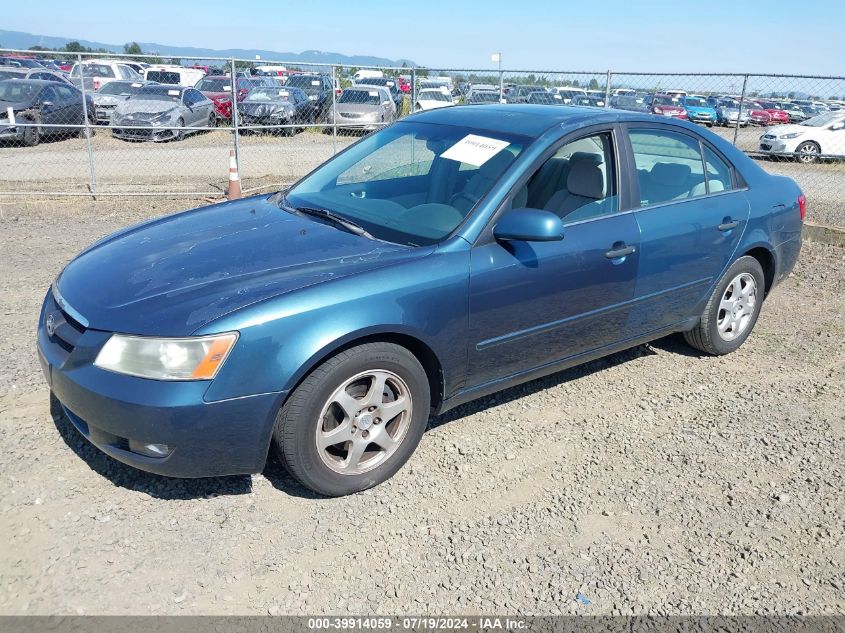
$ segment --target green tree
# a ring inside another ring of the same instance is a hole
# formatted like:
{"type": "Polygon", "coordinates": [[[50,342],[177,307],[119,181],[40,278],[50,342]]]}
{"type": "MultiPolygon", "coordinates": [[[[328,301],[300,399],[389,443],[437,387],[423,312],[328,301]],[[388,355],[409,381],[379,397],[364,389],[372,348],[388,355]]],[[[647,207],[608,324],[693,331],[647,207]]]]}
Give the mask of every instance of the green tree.
{"type": "Polygon", "coordinates": [[[142,55],[143,51],[140,45],[136,42],[131,42],[124,45],[124,53],[131,55],[142,55]]]}
{"type": "Polygon", "coordinates": [[[589,89],[594,90],[598,89],[599,87],[598,81],[594,78],[591,78],[589,84],[589,89]]]}

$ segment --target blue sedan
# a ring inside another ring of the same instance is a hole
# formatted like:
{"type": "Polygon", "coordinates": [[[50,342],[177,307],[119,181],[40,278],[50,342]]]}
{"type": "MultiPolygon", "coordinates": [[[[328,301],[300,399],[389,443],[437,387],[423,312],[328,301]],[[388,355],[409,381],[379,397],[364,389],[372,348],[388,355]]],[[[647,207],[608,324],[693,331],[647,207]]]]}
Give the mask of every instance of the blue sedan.
{"type": "Polygon", "coordinates": [[[693,124],[633,112],[539,105],[489,105],[434,110],[413,115],[357,142],[285,191],[192,210],[131,227],[96,242],[67,265],[46,294],[37,331],[39,356],[49,386],[77,430],[108,455],[144,470],[169,476],[190,477],[261,472],[272,448],[296,479],[323,495],[343,495],[374,486],[398,472],[420,441],[430,416],[493,392],[676,332],[683,332],[690,346],[709,354],[732,353],[749,337],[767,295],[791,270],[799,255],[806,200],[793,180],[768,174],[723,139],[693,124]]]}

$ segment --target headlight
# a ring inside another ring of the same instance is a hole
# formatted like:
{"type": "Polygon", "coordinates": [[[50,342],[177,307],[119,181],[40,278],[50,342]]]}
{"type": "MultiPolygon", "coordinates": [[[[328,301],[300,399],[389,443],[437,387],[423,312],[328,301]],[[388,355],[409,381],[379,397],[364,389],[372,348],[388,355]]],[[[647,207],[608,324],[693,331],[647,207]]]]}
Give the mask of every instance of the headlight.
{"type": "Polygon", "coordinates": [[[100,351],[94,363],[97,367],[118,373],[159,380],[212,380],[238,339],[236,331],[212,336],[181,338],[155,338],[113,334],[100,351]]]}
{"type": "Polygon", "coordinates": [[[150,121],[152,123],[160,123],[165,121],[169,119],[171,115],[171,112],[165,112],[151,118],[150,121]]]}
{"type": "Polygon", "coordinates": [[[800,136],[801,133],[795,132],[791,133],[785,134],[781,135],[777,138],[784,139],[793,139],[799,136],[800,136]]]}

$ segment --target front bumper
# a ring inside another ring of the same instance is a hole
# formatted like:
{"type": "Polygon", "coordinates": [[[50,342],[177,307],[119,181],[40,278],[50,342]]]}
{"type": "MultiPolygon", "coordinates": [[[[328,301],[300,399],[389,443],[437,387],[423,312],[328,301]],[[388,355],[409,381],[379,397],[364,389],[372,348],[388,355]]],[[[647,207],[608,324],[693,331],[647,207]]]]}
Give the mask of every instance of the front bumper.
{"type": "Polygon", "coordinates": [[[779,138],[769,139],[761,138],[759,142],[759,152],[766,154],[791,155],[795,153],[798,145],[800,144],[800,139],[777,139],[779,138]]]}
{"type": "Polygon", "coordinates": [[[25,127],[11,126],[4,124],[0,124],[0,139],[5,140],[23,140],[25,127]]]}
{"type": "Polygon", "coordinates": [[[118,124],[112,123],[112,133],[114,137],[126,140],[149,141],[162,141],[177,138],[179,131],[165,128],[160,129],[154,127],[149,123],[139,123],[132,125],[128,125],[124,123],[118,124]]]}
{"type": "Polygon", "coordinates": [[[42,308],[37,334],[38,356],[48,385],[69,419],[80,433],[100,450],[121,462],[145,471],[173,477],[202,477],[261,472],[265,464],[276,413],[284,397],[284,393],[268,393],[218,401],[207,401],[204,397],[212,381],[156,381],[117,374],[94,367],[93,360],[111,333],[83,327],[59,307],[49,292],[42,308]],[[130,442],[141,444],[166,444],[171,452],[164,457],[152,457],[130,450],[130,442]],[[45,324],[48,314],[53,316],[54,335],[48,334],[45,324]]]}

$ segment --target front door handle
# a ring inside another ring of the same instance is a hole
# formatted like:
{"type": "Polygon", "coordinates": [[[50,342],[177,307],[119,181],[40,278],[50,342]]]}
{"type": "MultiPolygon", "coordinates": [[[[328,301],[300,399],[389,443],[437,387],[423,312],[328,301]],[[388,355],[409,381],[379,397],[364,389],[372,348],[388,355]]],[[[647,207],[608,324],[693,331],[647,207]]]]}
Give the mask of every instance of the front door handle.
{"type": "Polygon", "coordinates": [[[636,250],[634,246],[626,246],[623,244],[616,243],[618,244],[614,244],[614,248],[606,252],[605,256],[610,259],[615,259],[627,256],[628,255],[633,254],[636,250]]]}
{"type": "Polygon", "coordinates": [[[717,227],[719,231],[728,231],[734,229],[739,225],[738,221],[730,221],[730,218],[725,218],[725,220],[717,227]]]}

